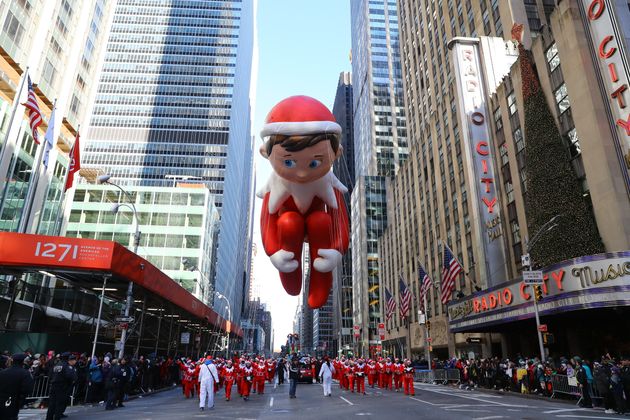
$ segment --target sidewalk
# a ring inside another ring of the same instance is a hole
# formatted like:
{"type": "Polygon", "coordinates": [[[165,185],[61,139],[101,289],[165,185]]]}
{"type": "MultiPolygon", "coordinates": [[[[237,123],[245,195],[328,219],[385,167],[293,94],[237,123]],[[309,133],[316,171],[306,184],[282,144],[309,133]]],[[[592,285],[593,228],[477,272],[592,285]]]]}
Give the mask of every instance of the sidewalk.
{"type": "MultiPolygon", "coordinates": [[[[45,418],[47,412],[47,408],[42,409],[36,408],[20,409],[19,419],[36,419],[45,418]]],[[[104,403],[90,403],[86,404],[79,404],[72,406],[68,406],[67,410],[74,413],[80,413],[95,407],[104,407],[104,403]]],[[[141,394],[131,395],[133,396],[128,396],[127,402],[132,400],[139,399],[178,388],[178,386],[171,386],[162,388],[141,394]]]]}

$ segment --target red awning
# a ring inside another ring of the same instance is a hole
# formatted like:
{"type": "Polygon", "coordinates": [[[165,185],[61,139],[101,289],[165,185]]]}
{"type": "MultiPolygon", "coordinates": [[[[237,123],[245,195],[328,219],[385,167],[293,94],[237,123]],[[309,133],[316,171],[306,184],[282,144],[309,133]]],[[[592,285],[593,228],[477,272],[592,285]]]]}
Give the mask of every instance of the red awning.
{"type": "Polygon", "coordinates": [[[242,337],[242,329],[221,317],[211,308],[198,299],[149,262],[116,242],[110,241],[4,232],[0,232],[0,266],[4,272],[37,271],[45,271],[66,278],[71,274],[78,280],[73,282],[76,286],[88,289],[98,287],[99,283],[90,282],[88,275],[109,275],[126,282],[131,281],[158,296],[170,302],[198,319],[204,319],[223,330],[242,337]]]}

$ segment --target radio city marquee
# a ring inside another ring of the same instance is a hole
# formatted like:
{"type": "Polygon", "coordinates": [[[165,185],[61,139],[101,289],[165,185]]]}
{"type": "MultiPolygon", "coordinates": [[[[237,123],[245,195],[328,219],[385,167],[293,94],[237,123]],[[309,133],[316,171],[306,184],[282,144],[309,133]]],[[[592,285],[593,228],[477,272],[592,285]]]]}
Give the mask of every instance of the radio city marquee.
{"type": "Polygon", "coordinates": [[[626,1],[598,0],[581,0],[582,10],[582,19],[586,30],[590,35],[591,44],[601,79],[605,87],[607,98],[606,105],[612,116],[611,123],[616,126],[612,133],[615,147],[626,182],[627,191],[630,195],[630,112],[628,106],[630,99],[629,81],[630,77],[630,66],[628,62],[627,49],[630,42],[630,9],[626,1]]]}
{"type": "MultiPolygon", "coordinates": [[[[545,315],[573,310],[602,307],[630,305],[630,251],[613,253],[599,254],[566,261],[549,267],[543,271],[544,275],[542,287],[544,297],[538,304],[540,312],[545,315]]],[[[534,317],[533,302],[534,298],[533,287],[518,279],[458,301],[454,301],[448,308],[450,331],[455,332],[466,331],[495,324],[534,317]]]]}
{"type": "Polygon", "coordinates": [[[490,132],[487,117],[487,101],[479,48],[480,39],[474,38],[464,38],[456,37],[448,45],[453,52],[453,61],[456,77],[456,84],[458,96],[463,139],[470,190],[477,203],[473,208],[474,215],[473,220],[479,221],[478,230],[483,233],[480,245],[484,251],[482,271],[482,276],[487,279],[487,284],[493,286],[507,277],[504,247],[501,240],[496,240],[503,235],[494,168],[493,150],[490,143],[490,132]]]}

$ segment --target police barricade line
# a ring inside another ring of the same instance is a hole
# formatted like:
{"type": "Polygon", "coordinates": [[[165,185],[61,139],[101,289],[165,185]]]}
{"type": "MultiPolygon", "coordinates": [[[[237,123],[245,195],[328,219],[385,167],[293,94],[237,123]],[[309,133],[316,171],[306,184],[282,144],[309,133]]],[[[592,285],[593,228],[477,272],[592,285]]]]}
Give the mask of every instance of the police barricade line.
{"type": "Polygon", "coordinates": [[[50,392],[50,385],[48,376],[37,376],[34,381],[34,385],[32,393],[25,399],[29,401],[43,399],[48,399],[50,392]]]}

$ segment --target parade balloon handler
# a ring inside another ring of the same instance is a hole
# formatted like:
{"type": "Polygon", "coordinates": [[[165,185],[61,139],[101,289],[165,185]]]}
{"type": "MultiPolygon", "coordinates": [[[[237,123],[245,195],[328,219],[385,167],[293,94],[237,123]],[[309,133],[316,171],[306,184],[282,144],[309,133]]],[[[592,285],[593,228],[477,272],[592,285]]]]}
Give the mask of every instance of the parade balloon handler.
{"type": "Polygon", "coordinates": [[[332,271],[341,261],[342,255],[348,250],[349,230],[348,216],[343,196],[347,189],[336,177],[331,170],[334,161],[341,156],[342,148],[339,143],[341,128],[328,108],[316,99],[306,96],[292,96],[278,103],[268,114],[261,135],[265,141],[259,152],[272,164],[273,172],[266,184],[256,195],[264,200],[261,215],[261,233],[265,251],[280,274],[282,285],[288,294],[295,296],[300,293],[302,286],[302,270],[300,266],[303,243],[308,241],[311,265],[308,303],[311,308],[319,308],[325,304],[332,286],[332,271]]]}

